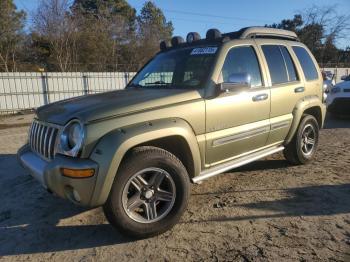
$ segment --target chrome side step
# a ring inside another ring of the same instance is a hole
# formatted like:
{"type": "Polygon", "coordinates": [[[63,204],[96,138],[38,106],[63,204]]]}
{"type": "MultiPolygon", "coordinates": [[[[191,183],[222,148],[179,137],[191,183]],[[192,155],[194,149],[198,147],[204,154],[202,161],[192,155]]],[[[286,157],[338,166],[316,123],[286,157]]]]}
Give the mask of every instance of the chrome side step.
{"type": "Polygon", "coordinates": [[[200,173],[200,175],[193,178],[191,182],[198,183],[209,178],[213,176],[218,175],[226,171],[239,167],[270,155],[279,152],[283,150],[285,148],[282,146],[278,146],[280,147],[275,147],[269,148],[256,152],[228,162],[208,169],[200,173]]]}

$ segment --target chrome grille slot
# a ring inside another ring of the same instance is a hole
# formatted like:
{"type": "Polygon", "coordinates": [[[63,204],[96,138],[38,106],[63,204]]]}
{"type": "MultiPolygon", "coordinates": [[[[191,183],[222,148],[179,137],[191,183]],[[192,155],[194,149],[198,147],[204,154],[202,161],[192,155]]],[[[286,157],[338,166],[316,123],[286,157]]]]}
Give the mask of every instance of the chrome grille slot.
{"type": "Polygon", "coordinates": [[[53,159],[55,152],[55,146],[59,130],[59,127],[51,124],[45,123],[35,120],[34,120],[31,126],[29,134],[29,144],[32,151],[38,154],[47,159],[53,159]]]}

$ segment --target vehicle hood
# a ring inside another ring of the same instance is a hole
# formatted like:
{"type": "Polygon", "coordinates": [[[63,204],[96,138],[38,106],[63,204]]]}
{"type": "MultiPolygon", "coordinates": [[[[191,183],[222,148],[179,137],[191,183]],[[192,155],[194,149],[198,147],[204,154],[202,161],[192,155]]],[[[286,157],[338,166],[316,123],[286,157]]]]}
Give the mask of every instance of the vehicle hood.
{"type": "Polygon", "coordinates": [[[36,111],[37,117],[39,120],[60,125],[64,125],[72,119],[76,118],[80,119],[83,123],[101,119],[107,117],[115,117],[127,114],[140,112],[146,110],[156,109],[160,107],[169,106],[173,104],[181,103],[202,98],[198,90],[172,89],[135,88],[131,89],[120,90],[91,95],[81,96],[60,101],[40,107],[36,111]]]}
{"type": "Polygon", "coordinates": [[[341,82],[335,85],[334,87],[345,88],[350,88],[350,81],[344,81],[342,82],[341,82]]]}

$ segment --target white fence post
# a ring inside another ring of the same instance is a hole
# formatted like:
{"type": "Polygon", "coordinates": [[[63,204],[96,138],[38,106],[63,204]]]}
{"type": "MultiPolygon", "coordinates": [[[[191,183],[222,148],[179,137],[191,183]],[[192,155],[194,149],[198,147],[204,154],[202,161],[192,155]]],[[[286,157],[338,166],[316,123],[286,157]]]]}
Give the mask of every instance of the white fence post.
{"type": "Polygon", "coordinates": [[[42,87],[43,92],[42,92],[44,104],[45,105],[50,103],[49,91],[48,87],[47,74],[41,73],[42,87]]]}
{"type": "Polygon", "coordinates": [[[128,72],[125,72],[124,74],[125,82],[125,86],[128,84],[129,80],[128,72]]]}
{"type": "Polygon", "coordinates": [[[84,93],[85,95],[89,94],[89,87],[88,80],[88,76],[83,73],[82,77],[83,81],[84,93]]]}

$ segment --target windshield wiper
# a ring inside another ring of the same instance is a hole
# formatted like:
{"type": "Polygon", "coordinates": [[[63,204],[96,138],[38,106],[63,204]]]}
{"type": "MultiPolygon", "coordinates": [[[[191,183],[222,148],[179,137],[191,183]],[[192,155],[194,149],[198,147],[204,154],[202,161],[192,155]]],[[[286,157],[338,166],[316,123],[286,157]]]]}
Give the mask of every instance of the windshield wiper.
{"type": "Polygon", "coordinates": [[[170,85],[170,83],[167,83],[163,81],[155,81],[157,82],[149,83],[145,83],[145,85],[148,85],[146,86],[151,85],[170,85]]]}
{"type": "Polygon", "coordinates": [[[139,84],[134,83],[130,83],[127,87],[127,88],[131,87],[138,88],[142,88],[145,87],[139,84]]]}

